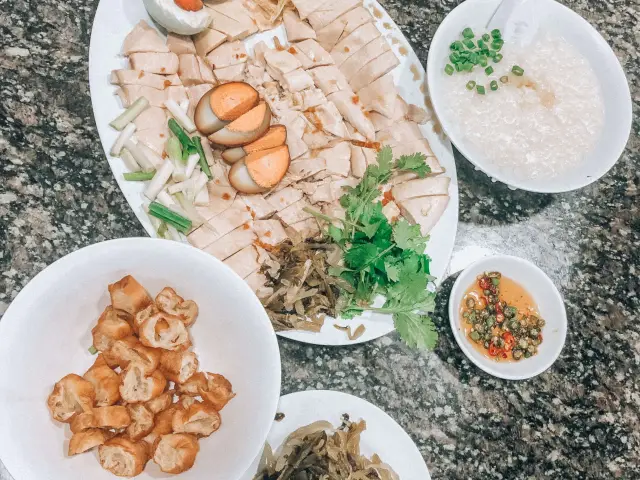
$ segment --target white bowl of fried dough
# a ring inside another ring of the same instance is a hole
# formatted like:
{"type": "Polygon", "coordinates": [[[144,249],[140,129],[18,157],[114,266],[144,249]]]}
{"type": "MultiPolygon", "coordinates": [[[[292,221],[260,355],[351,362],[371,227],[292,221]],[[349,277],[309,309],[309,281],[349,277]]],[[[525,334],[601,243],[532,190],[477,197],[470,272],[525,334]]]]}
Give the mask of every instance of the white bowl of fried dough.
{"type": "Polygon", "coordinates": [[[262,448],[275,414],[280,391],[280,358],[276,338],[266,313],[246,283],[217,259],[188,245],[162,240],[136,238],[110,241],[86,247],[59,260],[37,275],[13,301],[0,323],[0,458],[15,480],[103,480],[120,476],[144,479],[177,477],[194,480],[238,480],[262,448]]]}

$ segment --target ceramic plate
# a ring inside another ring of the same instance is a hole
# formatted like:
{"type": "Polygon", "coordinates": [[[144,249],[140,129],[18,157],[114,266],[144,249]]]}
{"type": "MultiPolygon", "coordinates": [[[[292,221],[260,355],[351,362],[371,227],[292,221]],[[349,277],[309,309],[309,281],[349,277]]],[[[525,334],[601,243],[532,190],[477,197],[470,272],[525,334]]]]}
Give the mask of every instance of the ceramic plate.
{"type": "MultiPolygon", "coordinates": [[[[361,436],[361,453],[369,458],[376,452],[384,462],[391,466],[402,480],[430,480],[429,471],[417,447],[406,432],[387,414],[379,408],[360,398],[340,392],[319,390],[299,392],[281,397],[277,412],[284,413],[284,419],[274,423],[266,440],[275,451],[290,433],[301,427],[319,420],[326,420],[336,426],[340,425],[342,415],[347,413],[352,421],[365,419],[367,427],[361,436]]],[[[252,480],[259,463],[258,457],[249,471],[240,480],[252,480]]]]}
{"type": "MultiPolygon", "coordinates": [[[[128,182],[123,179],[125,168],[121,160],[110,156],[109,151],[118,133],[107,124],[123,111],[119,99],[114,95],[115,87],[108,82],[111,70],[126,67],[126,59],[120,55],[123,39],[142,18],[153,24],[140,0],[102,0],[98,6],[92,30],[89,63],[89,77],[93,110],[102,145],[117,182],[134,212],[151,237],[157,236],[142,208],[144,185],[140,182],[128,182]]],[[[455,164],[450,141],[434,132],[432,124],[420,126],[435,154],[451,179],[449,191],[450,199],[447,209],[432,232],[427,252],[432,258],[431,273],[440,280],[444,278],[454,244],[458,218],[458,190],[455,164]]],[[[372,13],[379,29],[384,34],[401,62],[393,72],[395,81],[401,96],[408,102],[421,106],[425,106],[425,72],[408,42],[392,19],[376,1],[368,0],[363,3],[372,13]]],[[[367,314],[352,321],[334,321],[328,318],[321,332],[317,333],[301,332],[286,332],[279,334],[285,337],[312,344],[329,345],[342,345],[365,342],[390,333],[394,328],[391,316],[379,314],[367,314]],[[334,328],[334,324],[357,326],[362,323],[366,328],[365,332],[357,341],[350,341],[345,333],[334,328]]],[[[286,44],[285,28],[281,26],[273,30],[254,35],[244,41],[249,49],[261,39],[272,47],[274,35],[286,44]]]]}

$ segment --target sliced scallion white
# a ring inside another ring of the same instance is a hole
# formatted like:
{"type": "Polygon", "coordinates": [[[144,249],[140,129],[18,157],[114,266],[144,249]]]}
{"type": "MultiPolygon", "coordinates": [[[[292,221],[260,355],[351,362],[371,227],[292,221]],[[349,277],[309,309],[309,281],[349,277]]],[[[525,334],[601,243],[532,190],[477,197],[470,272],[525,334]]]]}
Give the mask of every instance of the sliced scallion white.
{"type": "Polygon", "coordinates": [[[132,136],[136,130],[136,125],[133,123],[129,123],[120,133],[117,138],[112,147],[110,153],[113,156],[120,156],[122,150],[125,144],[132,136]]]}
{"type": "Polygon", "coordinates": [[[165,150],[167,154],[172,161],[182,161],[182,149],[180,141],[174,136],[171,136],[167,141],[165,146],[165,150]]]}
{"type": "Polygon", "coordinates": [[[156,169],[155,165],[151,162],[139,145],[132,140],[134,139],[130,139],[125,142],[124,147],[133,157],[143,171],[151,171],[156,169]]]}
{"type": "Polygon", "coordinates": [[[154,177],[149,183],[146,188],[144,193],[146,197],[153,201],[162,190],[169,179],[174,169],[173,162],[167,159],[157,171],[154,177]]]}
{"type": "Polygon", "coordinates": [[[197,134],[193,137],[197,136],[201,137],[201,144],[202,148],[204,152],[207,163],[210,166],[215,164],[215,161],[213,156],[213,152],[209,141],[206,137],[202,137],[198,134],[197,134]]]}
{"type": "Polygon", "coordinates": [[[167,192],[170,194],[174,194],[178,192],[186,192],[195,188],[195,184],[196,178],[190,178],[182,182],[172,184],[167,187],[167,192]]]}
{"type": "Polygon", "coordinates": [[[131,105],[120,115],[109,124],[118,131],[122,130],[147,108],[149,105],[149,101],[143,96],[139,98],[131,105]]]}
{"type": "Polygon", "coordinates": [[[122,149],[120,157],[128,170],[128,171],[133,172],[137,172],[141,170],[140,165],[136,161],[132,154],[125,148],[122,149]]]}
{"type": "Polygon", "coordinates": [[[164,159],[154,150],[145,144],[139,141],[138,145],[147,158],[155,167],[157,169],[164,163],[164,159]]]}
{"type": "Polygon", "coordinates": [[[188,99],[186,99],[181,102],[180,103],[179,105],[182,111],[188,114],[188,110],[190,105],[190,103],[188,99]]]}
{"type": "Polygon", "coordinates": [[[178,123],[189,133],[195,132],[196,128],[194,123],[173,99],[169,99],[164,102],[165,106],[173,116],[178,123]]]}
{"type": "Polygon", "coordinates": [[[187,213],[187,217],[193,222],[195,229],[206,222],[206,221],[197,211],[192,203],[188,201],[182,192],[175,193],[175,197],[182,209],[187,213]]]}
{"type": "Polygon", "coordinates": [[[171,225],[166,224],[169,238],[175,241],[182,241],[182,238],[180,234],[176,228],[171,225]]]}
{"type": "Polygon", "coordinates": [[[190,155],[189,155],[186,166],[185,171],[185,176],[190,179],[192,175],[196,166],[198,165],[200,157],[198,153],[190,155]]]}
{"type": "Polygon", "coordinates": [[[198,192],[197,192],[195,196],[194,205],[199,206],[205,206],[209,205],[210,201],[209,192],[205,185],[205,188],[203,188],[198,192]]]}
{"type": "Polygon", "coordinates": [[[174,212],[186,218],[188,217],[188,215],[167,191],[168,190],[163,190],[156,196],[156,201],[174,212]]]}

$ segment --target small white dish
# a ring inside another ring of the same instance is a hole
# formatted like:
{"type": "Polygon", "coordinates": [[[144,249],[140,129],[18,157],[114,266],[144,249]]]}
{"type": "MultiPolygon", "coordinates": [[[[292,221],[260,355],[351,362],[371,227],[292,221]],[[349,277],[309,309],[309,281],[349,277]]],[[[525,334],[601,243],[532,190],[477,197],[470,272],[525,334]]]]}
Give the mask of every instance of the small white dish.
{"type": "Polygon", "coordinates": [[[551,280],[543,271],[529,261],[516,257],[504,255],[498,255],[484,258],[467,267],[459,276],[454,284],[449,299],[449,318],[452,331],[457,343],[468,358],[478,367],[491,375],[508,380],[523,380],[536,376],[548,369],[556,360],[560,354],[565,343],[567,331],[567,321],[564,302],[560,293],[551,280]],[[474,348],[470,339],[465,336],[459,310],[466,291],[475,282],[478,275],[491,271],[497,271],[519,284],[530,294],[537,305],[541,316],[547,322],[542,330],[543,340],[538,349],[538,353],[530,358],[512,362],[499,362],[489,358],[474,348]]]}
{"type": "MultiPolygon", "coordinates": [[[[284,414],[284,419],[274,422],[266,440],[275,452],[289,434],[299,428],[319,420],[329,421],[335,426],[340,426],[342,414],[348,414],[352,422],[365,419],[367,428],[361,435],[361,453],[369,458],[376,452],[383,462],[391,466],[402,480],[430,480],[428,468],[416,445],[406,432],[384,411],[363,399],[348,394],[335,391],[318,390],[298,392],[281,397],[277,411],[284,414]]],[[[252,466],[240,480],[252,480],[258,468],[260,457],[257,457],[252,466]]]]}
{"type": "MultiPolygon", "coordinates": [[[[95,451],[68,458],[67,452],[69,428],[51,420],[46,402],[55,382],[70,372],[82,375],[96,359],[87,350],[92,343],[91,330],[103,309],[110,303],[107,286],[130,273],[154,296],[165,286],[172,286],[183,298],[192,299],[199,305],[199,315],[190,332],[201,370],[221,373],[232,382],[236,397],[222,410],[222,427],[210,437],[202,439],[194,467],[179,476],[185,480],[234,480],[240,477],[261,450],[272,424],[280,394],[281,369],[277,339],[265,311],[247,284],[230,269],[212,256],[190,246],[176,242],[143,238],[130,238],[99,243],[74,252],[57,261],[38,274],[20,293],[8,308],[0,324],[0,457],[15,480],[111,480],[116,477],[99,465],[95,451]]],[[[151,461],[137,479],[165,478],[157,466],[151,461]]]]}
{"type": "MultiPolygon", "coordinates": [[[[604,124],[599,138],[593,148],[588,152],[580,165],[552,178],[538,178],[518,177],[512,172],[506,172],[491,161],[483,151],[466,141],[448,110],[444,92],[450,88],[450,77],[443,72],[448,60],[450,43],[459,38],[464,28],[469,27],[475,32],[487,31],[487,24],[502,0],[467,0],[451,11],[440,25],[430,45],[427,67],[427,82],[435,112],[444,130],[458,150],[477,167],[493,179],[523,190],[545,193],[558,193],[581,188],[599,179],[611,169],[623,153],[631,132],[632,116],[632,102],[628,83],[623,70],[614,52],[601,35],[582,17],[570,9],[553,0],[540,0],[521,2],[524,12],[517,12],[512,21],[529,10],[534,13],[541,32],[546,31],[562,37],[580,52],[589,62],[600,85],[604,108],[604,124]]],[[[507,23],[506,36],[510,28],[518,28],[507,23]]]]}

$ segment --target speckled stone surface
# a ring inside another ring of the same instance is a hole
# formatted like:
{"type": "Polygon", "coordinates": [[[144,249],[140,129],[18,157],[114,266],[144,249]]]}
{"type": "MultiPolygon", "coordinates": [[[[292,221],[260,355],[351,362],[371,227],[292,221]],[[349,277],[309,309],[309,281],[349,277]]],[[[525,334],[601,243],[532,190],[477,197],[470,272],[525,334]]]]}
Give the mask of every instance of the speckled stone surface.
{"type": "MultiPolygon", "coordinates": [[[[640,164],[640,60],[640,6],[636,0],[567,0],[563,2],[590,21],[613,47],[629,77],[636,114],[631,139],[622,159],[601,181],[579,191],[560,195],[540,195],[512,191],[487,179],[459,157],[460,225],[451,270],[456,271],[487,252],[511,253],[533,260],[550,275],[566,299],[569,327],[568,341],[558,361],[549,371],[528,382],[509,382],[492,378],[471,365],[455,343],[447,324],[447,299],[455,275],[442,284],[436,317],[442,339],[434,353],[411,352],[393,334],[365,345],[338,349],[314,347],[280,340],[283,364],[283,394],[305,389],[335,389],[358,395],[383,408],[407,430],[423,453],[434,479],[507,479],[640,478],[640,164]]],[[[93,120],[88,87],[88,50],[90,30],[97,0],[0,1],[0,314],[34,274],[60,257],[88,244],[119,237],[145,235],[116,185],[103,154],[93,120]]],[[[429,42],[439,23],[459,1],[389,0],[382,2],[410,40],[422,62],[426,62],[429,42]]],[[[0,465],[0,480],[12,478],[0,465]]]]}

